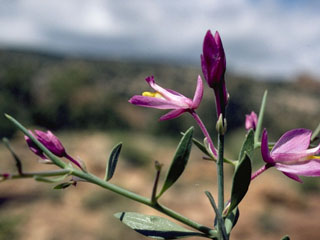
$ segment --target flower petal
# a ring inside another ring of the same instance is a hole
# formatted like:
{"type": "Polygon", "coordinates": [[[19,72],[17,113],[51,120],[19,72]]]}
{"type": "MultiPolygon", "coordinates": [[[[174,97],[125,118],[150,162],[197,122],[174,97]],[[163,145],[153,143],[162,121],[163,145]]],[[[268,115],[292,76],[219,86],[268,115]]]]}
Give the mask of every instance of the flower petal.
{"type": "Polygon", "coordinates": [[[276,153],[272,153],[272,158],[277,162],[284,163],[288,162],[289,164],[305,162],[311,159],[309,157],[316,155],[320,149],[320,143],[317,147],[305,150],[298,152],[292,152],[276,153]]]}
{"type": "Polygon", "coordinates": [[[66,154],[65,150],[62,144],[58,138],[50,131],[44,132],[39,130],[35,130],[36,137],[38,140],[40,142],[49,150],[54,154],[59,157],[64,157],[66,154]]]}
{"type": "Polygon", "coordinates": [[[307,129],[299,128],[301,129],[294,129],[285,133],[276,143],[271,152],[271,156],[273,156],[273,153],[280,153],[291,152],[289,153],[299,152],[303,150],[305,150],[309,147],[311,135],[312,135],[312,131],[307,129]]]}
{"type": "MultiPolygon", "coordinates": [[[[203,54],[202,53],[200,57],[201,59],[201,63],[202,71],[205,79],[209,84],[208,72],[207,65],[203,54]]],[[[211,85],[210,87],[212,87],[211,85]]]]}
{"type": "Polygon", "coordinates": [[[170,89],[166,90],[168,89],[163,88],[155,83],[154,78],[153,76],[150,76],[145,79],[150,86],[151,87],[157,92],[158,92],[166,99],[171,102],[173,102],[178,106],[179,104],[180,108],[186,108],[184,109],[191,108],[192,102],[192,100],[186,97],[181,94],[170,89]]]}
{"type": "Polygon", "coordinates": [[[261,144],[261,152],[263,159],[266,163],[269,163],[274,164],[274,160],[271,158],[268,146],[268,138],[266,129],[265,128],[262,135],[261,144]]]}
{"type": "Polygon", "coordinates": [[[165,99],[153,97],[143,96],[139,95],[135,95],[128,101],[132,104],[139,106],[154,108],[161,109],[178,109],[182,107],[178,106],[173,102],[169,101],[165,99]]]}
{"type": "Polygon", "coordinates": [[[177,110],[173,110],[169,112],[161,117],[160,116],[160,121],[166,120],[173,119],[178,117],[185,112],[187,111],[184,109],[175,109],[177,110]]]}
{"type": "Polygon", "coordinates": [[[282,171],[283,174],[292,179],[298,182],[302,183],[302,180],[296,175],[291,173],[283,172],[282,171]]]}
{"type": "Polygon", "coordinates": [[[203,96],[203,83],[201,78],[199,74],[197,82],[197,86],[195,92],[193,100],[192,107],[194,109],[198,108],[198,106],[199,106],[203,96]]]}
{"type": "Polygon", "coordinates": [[[309,162],[297,164],[290,165],[288,164],[276,163],[275,166],[280,171],[292,174],[303,176],[315,177],[320,176],[320,161],[316,160],[310,160],[309,162]]]}

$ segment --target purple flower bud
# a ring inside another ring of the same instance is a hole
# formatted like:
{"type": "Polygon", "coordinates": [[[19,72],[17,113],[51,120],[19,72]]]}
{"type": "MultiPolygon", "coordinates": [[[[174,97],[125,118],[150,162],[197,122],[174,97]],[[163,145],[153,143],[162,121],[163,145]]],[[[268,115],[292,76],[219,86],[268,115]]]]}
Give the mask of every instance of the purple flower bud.
{"type": "Polygon", "coordinates": [[[245,126],[245,127],[247,131],[251,129],[256,130],[257,122],[258,122],[258,118],[255,112],[252,111],[250,115],[246,115],[245,126]]]}
{"type": "Polygon", "coordinates": [[[225,79],[224,77],[226,69],[226,59],[225,55],[224,50],[220,36],[218,32],[216,32],[214,38],[210,30],[208,30],[204,39],[203,48],[203,53],[201,56],[201,63],[203,74],[209,86],[214,89],[215,94],[216,98],[217,116],[220,116],[221,112],[224,116],[224,110],[226,105],[228,101],[228,95],[225,84],[225,79]]]}
{"type": "MultiPolygon", "coordinates": [[[[41,149],[40,150],[29,137],[25,135],[24,137],[27,144],[30,150],[42,159],[44,160],[48,159],[47,158],[43,153],[41,149]]],[[[29,133],[32,135],[36,138],[38,138],[32,133],[33,132],[29,130],[29,133]]]]}
{"type": "MultiPolygon", "coordinates": [[[[29,129],[29,132],[51,152],[55,155],[59,157],[65,157],[76,165],[81,169],[85,171],[85,170],[81,164],[76,160],[66,153],[65,149],[59,139],[50,131],[44,132],[39,130],[35,130],[36,135],[34,135],[29,129]]],[[[25,139],[31,151],[33,152],[44,160],[48,160],[46,156],[45,156],[40,148],[39,149],[35,143],[27,136],[25,136],[25,139]]]]}
{"type": "Polygon", "coordinates": [[[223,81],[226,68],[226,60],[224,51],[220,36],[216,30],[214,38],[210,30],[208,30],[205,37],[203,45],[203,53],[201,56],[201,63],[202,69],[204,76],[210,87],[214,88],[215,86],[223,81]]]}
{"type": "Polygon", "coordinates": [[[50,131],[44,132],[39,130],[35,130],[36,136],[36,137],[38,140],[40,142],[50,151],[54,154],[59,157],[64,157],[66,156],[66,152],[62,144],[58,138],[50,131]]]}

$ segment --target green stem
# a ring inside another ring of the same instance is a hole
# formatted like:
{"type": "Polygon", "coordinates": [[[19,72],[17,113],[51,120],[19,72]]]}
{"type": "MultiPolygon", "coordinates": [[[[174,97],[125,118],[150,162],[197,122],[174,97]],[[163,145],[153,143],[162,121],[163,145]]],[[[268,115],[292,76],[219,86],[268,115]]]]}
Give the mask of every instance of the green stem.
{"type": "Polygon", "coordinates": [[[79,170],[73,170],[72,176],[73,175],[97,185],[123,196],[128,198],[146,205],[159,211],[179,221],[180,222],[185,224],[199,231],[211,236],[216,236],[216,231],[200,224],[195,222],[176,212],[171,209],[166,207],[162,205],[157,202],[153,202],[149,199],[127,190],[115,185],[114,185],[88,173],[77,171],[79,170]]]}
{"type": "Polygon", "coordinates": [[[61,168],[66,168],[67,166],[67,164],[57,157],[52,153],[41,143],[23,126],[15,119],[9,115],[7,114],[4,115],[16,126],[27,136],[36,144],[36,146],[40,148],[47,157],[51,159],[54,164],[61,168]]]}
{"type": "MultiPolygon", "coordinates": [[[[224,135],[218,133],[218,152],[217,171],[218,191],[218,210],[221,216],[224,208],[224,179],[223,162],[224,156],[223,158],[224,152],[224,135]]],[[[223,226],[220,226],[219,222],[218,225],[218,226],[220,234],[222,235],[222,230],[223,226]]]]}
{"type": "Polygon", "coordinates": [[[48,171],[40,172],[29,172],[21,174],[13,174],[9,176],[11,177],[7,179],[15,179],[30,178],[37,177],[35,176],[42,177],[47,177],[60,176],[65,175],[72,172],[68,169],[63,169],[59,170],[48,171]]]}
{"type": "MultiPolygon", "coordinates": [[[[64,169],[54,173],[60,175],[68,173],[71,175],[76,176],[80,178],[116,193],[125,197],[141,203],[151,207],[175,219],[180,222],[185,224],[199,231],[204,233],[210,237],[217,237],[217,231],[204,226],[191,220],[180,214],[158,203],[154,203],[149,199],[137,194],[117,186],[110,183],[101,179],[94,175],[74,169],[70,169],[68,165],[60,159],[58,158],[47,149],[23,126],[19,122],[9,115],[5,114],[6,117],[12,122],[40,148],[56,165],[64,169]]],[[[52,176],[54,175],[47,175],[48,172],[41,176],[52,176]]],[[[28,177],[32,177],[35,176],[29,173],[28,177]]],[[[223,156],[222,159],[223,162],[223,156]]]]}

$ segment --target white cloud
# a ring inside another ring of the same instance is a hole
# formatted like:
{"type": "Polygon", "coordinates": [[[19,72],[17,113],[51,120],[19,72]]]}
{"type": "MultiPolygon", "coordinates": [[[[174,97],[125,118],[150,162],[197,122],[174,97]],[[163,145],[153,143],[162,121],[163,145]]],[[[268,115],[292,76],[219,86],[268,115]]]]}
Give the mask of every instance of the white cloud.
{"type": "Polygon", "coordinates": [[[235,70],[268,76],[289,76],[302,71],[309,71],[320,75],[320,70],[317,65],[320,59],[320,16],[317,11],[320,5],[317,1],[281,0],[231,0],[227,1],[215,0],[194,1],[190,0],[161,0],[156,1],[144,0],[116,0],[67,0],[63,1],[21,0],[2,0],[0,11],[0,23],[1,29],[0,42],[2,46],[28,46],[54,49],[70,53],[77,53],[124,56],[133,56],[153,58],[159,57],[166,58],[184,59],[198,63],[204,35],[207,29],[219,30],[226,50],[228,64],[235,70]]]}

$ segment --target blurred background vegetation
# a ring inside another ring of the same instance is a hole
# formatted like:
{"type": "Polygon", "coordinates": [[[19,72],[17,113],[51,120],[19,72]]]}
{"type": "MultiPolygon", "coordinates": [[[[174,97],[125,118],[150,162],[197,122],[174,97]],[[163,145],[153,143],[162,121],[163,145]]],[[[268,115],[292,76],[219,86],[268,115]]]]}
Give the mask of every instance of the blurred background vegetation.
{"type": "MultiPolygon", "coordinates": [[[[191,98],[193,97],[197,76],[202,72],[199,66],[129,61],[112,61],[75,58],[27,51],[0,50],[0,136],[11,138],[13,147],[22,159],[26,170],[42,170],[44,165],[34,163],[36,158],[27,148],[22,136],[2,114],[7,112],[29,128],[52,129],[59,137],[72,156],[79,156],[85,160],[90,170],[99,176],[104,174],[105,162],[112,146],[122,140],[124,144],[114,182],[144,195],[151,189],[154,171],[153,164],[154,160],[160,160],[168,168],[181,131],[185,131],[191,125],[195,125],[190,116],[186,114],[177,119],[161,122],[157,121],[165,111],[138,107],[127,103],[130,97],[150,89],[144,80],[146,76],[153,75],[159,85],[173,89],[191,98]]],[[[125,210],[137,211],[153,214],[157,214],[130,201],[87,184],[80,184],[75,188],[59,192],[53,190],[45,184],[26,180],[0,183],[0,239],[50,239],[145,239],[122,226],[111,217],[114,212],[125,210]]],[[[228,120],[228,135],[226,139],[226,154],[232,158],[236,157],[245,133],[244,125],[245,115],[253,110],[258,113],[263,92],[268,89],[267,107],[263,126],[268,128],[271,140],[275,140],[287,130],[300,127],[315,129],[319,122],[320,108],[320,81],[305,74],[289,81],[278,79],[255,79],[249,76],[240,76],[228,70],[227,79],[227,86],[230,96],[227,112],[228,120]]],[[[265,174],[251,188],[252,192],[240,207],[242,217],[233,239],[277,239],[287,233],[294,233],[294,239],[316,239],[319,234],[314,219],[319,218],[320,210],[318,202],[320,185],[318,179],[304,179],[305,184],[299,185],[284,177],[280,172],[271,171],[265,174]],[[303,232],[299,229],[303,221],[303,232]]],[[[213,222],[212,214],[206,214],[210,206],[202,191],[213,188],[215,175],[212,164],[205,161],[199,161],[201,155],[199,151],[193,151],[191,158],[191,166],[164,200],[169,205],[196,220],[209,225],[213,222]],[[178,198],[183,198],[186,202],[181,204],[178,198]],[[208,171],[208,163],[213,168],[208,171]]],[[[216,118],[214,98],[211,89],[205,88],[204,99],[197,111],[214,136],[216,118]]],[[[1,144],[0,149],[1,158],[0,170],[15,171],[14,164],[8,151],[1,144]]],[[[263,164],[257,151],[255,162],[255,168],[263,164]]],[[[203,138],[198,129],[195,133],[198,138],[203,138]]],[[[231,175],[231,169],[227,168],[227,176],[231,175]]]]}
{"type": "MultiPolygon", "coordinates": [[[[18,51],[0,51],[0,112],[11,114],[25,124],[30,126],[34,125],[53,130],[77,129],[122,130],[136,130],[157,134],[174,134],[184,130],[193,123],[189,116],[184,116],[177,120],[158,122],[157,118],[166,112],[152,109],[144,109],[130,105],[127,101],[130,97],[150,89],[144,80],[146,76],[154,75],[157,82],[165,87],[174,89],[192,98],[195,88],[197,75],[201,73],[201,68],[192,66],[138,62],[109,61],[89,60],[18,51]]],[[[265,120],[264,125],[271,134],[278,135],[291,128],[301,127],[314,129],[317,125],[320,111],[319,104],[320,82],[306,75],[297,78],[289,82],[285,82],[280,79],[268,79],[256,81],[250,77],[236,75],[229,71],[227,77],[227,87],[231,97],[228,106],[228,130],[232,131],[243,127],[245,116],[253,110],[258,112],[262,95],[265,89],[269,91],[265,120]]],[[[215,107],[213,93],[206,88],[204,99],[198,111],[211,131],[214,127],[215,117],[215,107]]],[[[14,134],[15,128],[1,116],[0,121],[0,136],[10,137],[14,134]]]]}

